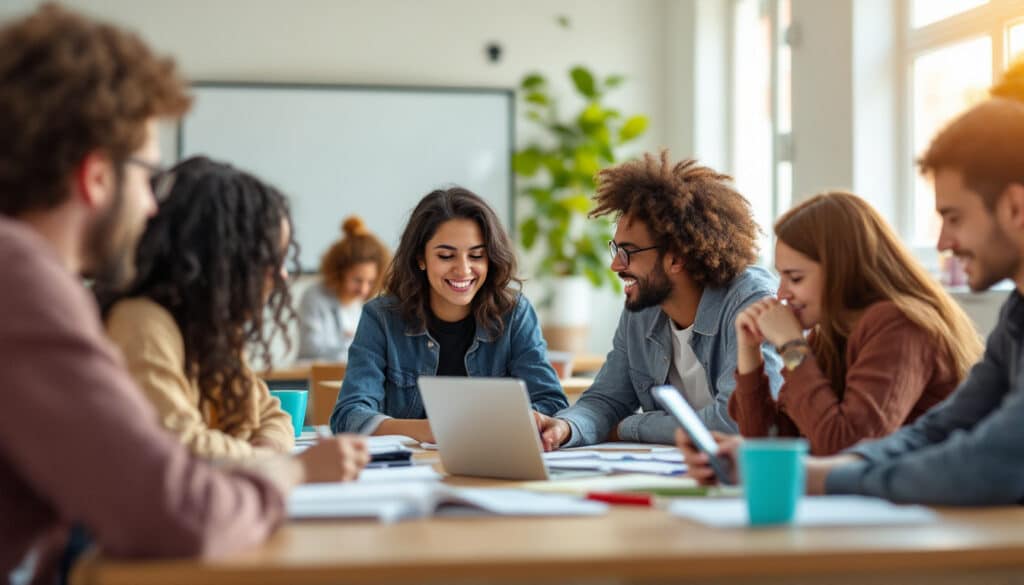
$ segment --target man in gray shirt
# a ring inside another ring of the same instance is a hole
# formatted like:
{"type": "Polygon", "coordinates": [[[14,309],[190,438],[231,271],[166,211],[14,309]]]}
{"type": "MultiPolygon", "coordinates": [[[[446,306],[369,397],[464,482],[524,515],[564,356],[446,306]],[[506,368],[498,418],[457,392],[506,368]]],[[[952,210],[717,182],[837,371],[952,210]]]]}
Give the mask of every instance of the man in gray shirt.
{"type": "Polygon", "coordinates": [[[936,208],[943,221],[938,247],[963,259],[971,290],[981,291],[1004,279],[1013,279],[1016,287],[1002,308],[998,325],[989,337],[983,358],[948,399],[910,425],[884,439],[863,443],[836,457],[808,460],[808,493],[873,495],[894,501],[941,505],[983,505],[1020,504],[1024,498],[1024,386],[1020,371],[1024,321],[1024,141],[1024,104],[996,98],[978,105],[954,121],[935,138],[920,163],[923,172],[935,179],[936,208]]]}
{"type": "MultiPolygon", "coordinates": [[[[733,188],[730,178],[692,160],[671,162],[664,151],[660,157],[650,155],[601,171],[593,216],[614,215],[618,219],[614,240],[609,242],[612,268],[624,282],[625,303],[606,363],[591,386],[573,406],[550,417],[536,414],[545,450],[614,440],[671,443],[677,424],[654,400],[650,388],[668,383],[676,387],[710,429],[735,433],[736,425],[728,413],[728,400],[735,386],[736,347],[735,318],[747,305],[775,293],[776,281],[766,270],[755,266],[757,229],[748,202],[733,188]]],[[[781,382],[777,354],[766,350],[766,373],[776,394],[781,382]]]]}

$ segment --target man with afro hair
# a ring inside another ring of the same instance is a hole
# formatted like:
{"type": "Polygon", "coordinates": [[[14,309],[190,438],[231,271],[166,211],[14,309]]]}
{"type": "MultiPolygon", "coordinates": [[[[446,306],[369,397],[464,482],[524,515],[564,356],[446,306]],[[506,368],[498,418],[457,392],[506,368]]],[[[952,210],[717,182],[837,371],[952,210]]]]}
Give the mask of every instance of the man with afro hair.
{"type": "MultiPolygon", "coordinates": [[[[733,188],[730,177],[690,160],[673,163],[665,151],[600,171],[593,218],[613,213],[618,220],[614,238],[609,244],[612,268],[624,282],[625,303],[607,360],[594,382],[575,405],[550,417],[536,414],[545,450],[617,440],[671,444],[677,424],[653,399],[651,388],[666,383],[675,386],[711,430],[734,433],[738,430],[726,407],[735,385],[736,353],[735,317],[750,303],[774,294],[775,280],[766,270],[755,266],[757,228],[748,202],[733,188]]],[[[781,381],[776,354],[766,351],[772,392],[777,393],[781,381]]]]}

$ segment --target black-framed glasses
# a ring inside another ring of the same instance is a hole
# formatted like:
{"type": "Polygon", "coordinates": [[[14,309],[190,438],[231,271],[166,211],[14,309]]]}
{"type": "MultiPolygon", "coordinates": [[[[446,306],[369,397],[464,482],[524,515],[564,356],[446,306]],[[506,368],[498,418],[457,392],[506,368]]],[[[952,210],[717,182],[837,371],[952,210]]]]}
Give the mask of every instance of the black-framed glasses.
{"type": "Polygon", "coordinates": [[[170,193],[173,187],[175,180],[175,176],[174,172],[162,166],[136,157],[127,157],[126,163],[134,164],[148,171],[151,187],[155,198],[158,203],[164,201],[170,193]]]}
{"type": "Polygon", "coordinates": [[[645,251],[658,249],[662,246],[651,246],[643,248],[631,249],[624,248],[620,246],[613,240],[609,240],[608,243],[610,255],[613,261],[617,259],[621,265],[628,267],[630,263],[631,255],[645,251]]]}

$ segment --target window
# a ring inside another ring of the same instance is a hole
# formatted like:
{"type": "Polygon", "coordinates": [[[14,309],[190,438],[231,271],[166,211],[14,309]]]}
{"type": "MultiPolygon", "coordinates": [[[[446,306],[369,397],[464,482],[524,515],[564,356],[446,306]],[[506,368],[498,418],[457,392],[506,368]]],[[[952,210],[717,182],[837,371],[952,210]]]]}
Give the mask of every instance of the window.
{"type": "Polygon", "coordinates": [[[790,207],[792,172],[788,145],[791,128],[790,97],[790,49],[785,40],[790,21],[790,0],[735,0],[733,7],[731,150],[732,171],[738,189],[750,202],[762,233],[759,243],[762,262],[770,263],[774,252],[772,229],[776,217],[790,207]]]}
{"type": "Polygon", "coordinates": [[[912,26],[918,28],[947,18],[966,11],[986,3],[989,0],[913,0],[912,7],[912,26]]]}
{"type": "Polygon", "coordinates": [[[1019,0],[904,0],[910,15],[906,25],[905,65],[908,117],[905,161],[903,167],[905,192],[911,195],[901,214],[901,229],[915,247],[934,248],[941,224],[934,211],[934,187],[919,175],[915,162],[941,128],[957,115],[988,96],[988,89],[1003,71],[1013,56],[1024,52],[1024,4],[1019,0]]]}
{"type": "MultiPolygon", "coordinates": [[[[913,62],[913,102],[912,106],[913,148],[915,155],[923,153],[936,133],[948,121],[962,111],[985,98],[992,79],[991,56],[991,40],[987,37],[980,37],[944,47],[918,56],[913,62]]],[[[914,206],[922,212],[914,214],[915,245],[926,247],[935,243],[941,226],[938,216],[929,210],[935,205],[932,184],[915,172],[914,193],[914,206]]]]}
{"type": "Polygon", "coordinates": [[[1024,57],[1024,21],[1010,27],[1008,34],[1008,63],[1024,57]]]}

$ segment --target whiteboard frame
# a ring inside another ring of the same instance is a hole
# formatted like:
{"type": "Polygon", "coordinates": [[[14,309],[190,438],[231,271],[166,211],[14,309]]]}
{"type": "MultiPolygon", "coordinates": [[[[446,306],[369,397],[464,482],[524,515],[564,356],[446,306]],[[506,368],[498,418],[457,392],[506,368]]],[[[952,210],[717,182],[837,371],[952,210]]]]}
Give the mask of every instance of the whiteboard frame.
{"type": "MultiPolygon", "coordinates": [[[[364,84],[242,81],[208,80],[196,80],[190,83],[190,89],[252,89],[257,90],[268,89],[330,91],[375,91],[401,93],[481,94],[505,96],[507,104],[507,123],[509,142],[505,159],[508,173],[508,202],[507,215],[509,224],[505,228],[514,246],[518,243],[518,236],[515,210],[516,206],[515,174],[511,164],[516,145],[516,92],[515,88],[459,86],[426,86],[391,84],[364,84]]],[[[184,159],[184,128],[186,114],[177,121],[176,138],[176,163],[184,159]]],[[[319,272],[315,269],[308,270],[300,265],[300,274],[313,275],[319,272]]]]}

